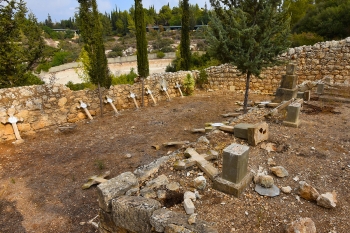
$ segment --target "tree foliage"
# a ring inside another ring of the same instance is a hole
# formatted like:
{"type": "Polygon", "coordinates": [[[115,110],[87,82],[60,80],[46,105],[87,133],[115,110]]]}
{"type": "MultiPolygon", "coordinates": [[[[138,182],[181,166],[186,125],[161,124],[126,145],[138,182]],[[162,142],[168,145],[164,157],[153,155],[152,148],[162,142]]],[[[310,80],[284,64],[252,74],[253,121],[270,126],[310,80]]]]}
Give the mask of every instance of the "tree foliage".
{"type": "Polygon", "coordinates": [[[229,62],[236,66],[241,73],[246,75],[246,85],[244,105],[245,113],[247,110],[248,94],[251,75],[259,76],[262,69],[265,67],[271,66],[277,63],[276,56],[283,52],[289,47],[290,28],[289,27],[289,18],[287,12],[279,7],[280,2],[275,0],[238,0],[234,1],[218,0],[210,0],[211,4],[214,8],[215,12],[214,16],[211,21],[209,33],[210,47],[209,51],[211,55],[217,58],[222,62],[229,62]],[[224,9],[221,5],[225,5],[224,9]]]}
{"type": "Polygon", "coordinates": [[[189,70],[191,66],[191,62],[190,41],[190,34],[189,36],[190,27],[189,23],[190,17],[189,0],[183,0],[182,3],[182,13],[183,11],[182,18],[181,38],[180,47],[180,56],[181,54],[180,66],[182,70],[189,70]]]}
{"type": "Polygon", "coordinates": [[[33,14],[26,16],[27,10],[25,3],[21,0],[20,1],[12,0],[1,2],[0,7],[0,88],[4,88],[42,83],[31,74],[32,71],[41,58],[44,47],[44,42],[41,36],[41,31],[37,24],[37,20],[33,14]]]}

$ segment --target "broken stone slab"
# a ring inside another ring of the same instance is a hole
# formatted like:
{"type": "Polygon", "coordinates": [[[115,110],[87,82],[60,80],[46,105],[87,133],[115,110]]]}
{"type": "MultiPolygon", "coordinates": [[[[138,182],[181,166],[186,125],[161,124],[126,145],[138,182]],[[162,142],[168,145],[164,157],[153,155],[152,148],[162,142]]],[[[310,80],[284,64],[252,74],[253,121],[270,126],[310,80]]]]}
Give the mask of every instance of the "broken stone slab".
{"type": "Polygon", "coordinates": [[[195,207],[191,199],[184,199],[184,203],[183,201],[185,212],[188,214],[193,214],[195,209],[195,207]]]}
{"type": "Polygon", "coordinates": [[[140,166],[139,168],[138,168],[133,172],[140,181],[144,181],[145,180],[153,174],[157,172],[159,170],[160,166],[164,164],[170,159],[176,156],[176,154],[175,152],[170,155],[159,158],[147,165],[140,166]]]}
{"type": "Polygon", "coordinates": [[[183,145],[191,143],[188,141],[173,141],[175,142],[171,142],[163,143],[163,146],[168,146],[183,145]]]}
{"type": "Polygon", "coordinates": [[[316,189],[304,181],[300,181],[299,184],[300,185],[299,188],[298,192],[300,196],[301,197],[306,200],[311,201],[316,201],[319,196],[320,195],[316,189]]]}
{"type": "Polygon", "coordinates": [[[205,128],[202,128],[198,129],[192,129],[191,132],[194,133],[205,133],[205,128]]]}
{"type": "Polygon", "coordinates": [[[256,184],[255,189],[256,192],[263,196],[274,197],[280,195],[280,189],[275,185],[274,184],[270,187],[269,188],[261,186],[260,184],[256,184]]]}
{"type": "Polygon", "coordinates": [[[317,201],[317,205],[326,208],[331,209],[336,207],[336,202],[337,202],[336,198],[336,194],[333,190],[332,194],[331,192],[328,192],[324,194],[319,195],[319,196],[316,201],[317,201]]]}
{"type": "Polygon", "coordinates": [[[195,193],[190,191],[186,191],[184,194],[184,201],[186,199],[190,199],[194,201],[196,201],[196,194],[195,193]]]}
{"type": "Polygon", "coordinates": [[[314,222],[309,218],[301,218],[291,223],[286,226],[285,231],[287,233],[316,233],[316,228],[314,222]]]}
{"type": "Polygon", "coordinates": [[[224,126],[220,126],[219,129],[225,132],[234,133],[234,127],[233,126],[223,125],[224,126]]]}
{"type": "Polygon", "coordinates": [[[154,211],[161,208],[161,204],[157,200],[136,196],[122,196],[117,198],[112,201],[113,216],[113,220],[116,226],[119,226],[130,231],[134,232],[151,233],[153,228],[150,222],[151,217],[154,211]]]}
{"type": "MultiPolygon", "coordinates": [[[[184,170],[192,166],[196,165],[196,159],[195,161],[187,151],[186,153],[187,149],[185,152],[185,157],[189,158],[188,159],[180,160],[175,161],[173,165],[174,169],[177,170],[184,170]]],[[[211,160],[216,159],[218,158],[218,154],[214,152],[206,154],[204,154],[200,155],[206,160],[211,160]]]]}
{"type": "Polygon", "coordinates": [[[146,186],[144,187],[153,188],[151,189],[156,188],[156,189],[162,186],[164,186],[168,184],[169,184],[168,178],[163,174],[154,179],[147,182],[146,181],[146,186]]]}
{"type": "Polygon", "coordinates": [[[89,177],[87,184],[86,182],[82,187],[82,189],[87,189],[91,187],[91,186],[95,184],[99,184],[107,181],[107,179],[103,179],[110,175],[110,171],[106,171],[105,173],[98,175],[96,175],[89,177]]]}
{"type": "Polygon", "coordinates": [[[234,126],[234,136],[242,139],[246,139],[247,141],[248,137],[248,128],[251,128],[255,126],[252,124],[242,123],[240,123],[234,126]]]}
{"type": "Polygon", "coordinates": [[[269,131],[268,124],[265,122],[254,124],[253,127],[248,127],[248,144],[254,146],[255,146],[261,142],[264,141],[268,140],[269,135],[269,131]]]}
{"type": "Polygon", "coordinates": [[[222,114],[220,115],[226,118],[229,117],[236,117],[242,115],[242,113],[228,113],[226,114],[222,114]]]}
{"type": "Polygon", "coordinates": [[[188,216],[184,214],[176,212],[166,209],[159,209],[154,211],[151,217],[150,222],[154,228],[156,232],[179,233],[217,233],[219,232],[217,230],[210,226],[210,223],[204,221],[196,218],[196,224],[188,224],[188,216]]]}
{"type": "Polygon", "coordinates": [[[129,190],[134,188],[138,188],[138,180],[134,174],[130,172],[125,172],[116,177],[113,178],[105,182],[100,184],[97,186],[97,190],[99,206],[102,209],[107,212],[111,212],[111,200],[115,198],[123,195],[129,190]]]}

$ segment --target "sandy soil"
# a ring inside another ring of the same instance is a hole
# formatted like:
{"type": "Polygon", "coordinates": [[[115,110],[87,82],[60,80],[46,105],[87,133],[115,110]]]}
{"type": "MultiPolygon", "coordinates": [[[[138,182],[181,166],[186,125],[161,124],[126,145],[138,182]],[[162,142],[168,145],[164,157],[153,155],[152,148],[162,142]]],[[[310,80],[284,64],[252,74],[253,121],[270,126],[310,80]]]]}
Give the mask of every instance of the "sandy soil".
{"type": "MultiPolygon", "coordinates": [[[[221,122],[228,119],[220,114],[231,112],[240,107],[234,103],[243,100],[243,95],[229,92],[198,92],[193,96],[182,98],[175,98],[170,102],[161,102],[158,106],[143,108],[138,111],[128,110],[115,117],[109,108],[103,118],[97,116],[93,121],[80,121],[73,130],[62,132],[55,128],[40,132],[35,135],[24,137],[25,143],[16,146],[9,142],[0,145],[0,232],[8,233],[39,232],[66,233],[97,232],[96,228],[86,223],[98,214],[96,187],[85,190],[80,189],[90,176],[110,170],[113,177],[127,171],[133,171],[139,166],[179,149],[180,155],[183,150],[179,147],[163,147],[156,151],[152,146],[171,141],[196,141],[200,135],[191,133],[190,129],[204,127],[205,122],[221,122]]],[[[278,187],[290,185],[293,190],[291,194],[285,194],[272,198],[263,197],[256,193],[252,184],[240,199],[212,190],[210,181],[205,191],[201,191],[202,199],[195,202],[197,218],[211,222],[220,233],[239,232],[283,232],[284,225],[301,217],[310,217],[316,224],[317,232],[330,232],[345,233],[350,232],[350,195],[350,104],[330,103],[314,100],[305,106],[301,116],[302,124],[300,128],[289,128],[282,125],[282,115],[268,120],[270,131],[269,142],[275,143],[280,150],[269,153],[259,146],[251,147],[249,163],[249,168],[255,170],[260,166],[268,168],[267,159],[272,158],[277,164],[285,167],[290,175],[285,178],[275,178],[275,182],[278,187]],[[336,191],[338,200],[336,209],[325,209],[312,202],[296,200],[298,183],[292,179],[297,176],[314,186],[321,193],[336,191]],[[332,111],[327,110],[326,106],[333,107],[332,111]]],[[[162,168],[158,174],[173,175],[168,179],[181,182],[181,192],[192,189],[191,182],[201,171],[195,166],[179,173],[172,170],[170,162],[162,168]]],[[[248,142],[236,138],[231,134],[219,133],[207,136],[210,141],[208,148],[220,151],[233,142],[245,144],[248,142]]],[[[259,110],[236,122],[252,123],[262,121],[265,110],[259,110]]],[[[263,101],[272,97],[267,96],[251,95],[250,100],[263,101]]],[[[184,211],[181,203],[170,208],[180,212],[184,211]]],[[[221,165],[220,160],[213,163],[220,169],[221,165]]]]}

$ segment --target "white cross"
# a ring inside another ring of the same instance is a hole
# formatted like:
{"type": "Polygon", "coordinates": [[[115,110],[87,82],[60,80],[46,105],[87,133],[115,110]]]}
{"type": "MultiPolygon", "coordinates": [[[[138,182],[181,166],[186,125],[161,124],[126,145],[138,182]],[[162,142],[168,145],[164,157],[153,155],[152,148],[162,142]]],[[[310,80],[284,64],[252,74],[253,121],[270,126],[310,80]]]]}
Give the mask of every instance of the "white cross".
{"type": "Polygon", "coordinates": [[[17,127],[16,123],[20,121],[23,121],[23,118],[18,118],[14,116],[15,110],[14,108],[9,108],[7,114],[9,115],[9,119],[8,117],[7,121],[3,119],[2,122],[3,124],[10,123],[12,124],[12,127],[14,131],[17,141],[23,141],[19,133],[18,127],[17,127]]]}
{"type": "Polygon", "coordinates": [[[181,95],[182,98],[183,96],[183,94],[181,90],[181,84],[177,84],[179,83],[177,81],[175,87],[178,88],[179,91],[181,95]]]}
{"type": "Polygon", "coordinates": [[[113,100],[108,96],[106,94],[106,100],[103,102],[108,103],[109,103],[113,109],[116,114],[120,114],[119,113],[114,104],[113,105],[113,100]]]}
{"type": "Polygon", "coordinates": [[[151,90],[147,87],[146,88],[146,94],[149,94],[151,97],[154,103],[154,106],[157,105],[157,104],[154,98],[151,90]]]}
{"type": "Polygon", "coordinates": [[[79,100],[80,104],[81,105],[76,107],[79,108],[83,108],[86,114],[90,120],[94,120],[93,119],[90,113],[87,108],[88,105],[81,100],[79,100]]]}
{"type": "Polygon", "coordinates": [[[130,98],[132,98],[136,107],[137,110],[139,108],[137,102],[135,98],[136,98],[136,95],[132,92],[130,90],[130,98]]]}

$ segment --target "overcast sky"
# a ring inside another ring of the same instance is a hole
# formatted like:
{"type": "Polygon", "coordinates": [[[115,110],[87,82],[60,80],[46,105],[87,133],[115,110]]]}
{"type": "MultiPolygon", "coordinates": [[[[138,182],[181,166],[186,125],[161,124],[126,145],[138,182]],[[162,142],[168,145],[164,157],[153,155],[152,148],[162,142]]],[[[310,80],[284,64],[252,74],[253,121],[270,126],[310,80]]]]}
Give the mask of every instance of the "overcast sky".
{"type": "MultiPolygon", "coordinates": [[[[73,17],[75,12],[77,12],[78,2],[77,0],[25,0],[28,9],[35,15],[39,22],[43,22],[47,17],[49,13],[53,22],[59,22],[63,19],[69,19],[69,17],[73,17]]],[[[98,10],[102,13],[106,12],[109,13],[116,8],[123,10],[129,10],[132,5],[134,5],[134,0],[97,0],[98,10]]],[[[164,5],[169,3],[171,8],[178,5],[179,0],[142,0],[144,8],[148,8],[149,6],[153,5],[157,11],[164,5]]],[[[209,0],[189,0],[190,4],[197,4],[201,7],[204,7],[206,1],[209,7],[210,5],[209,0]]]]}

